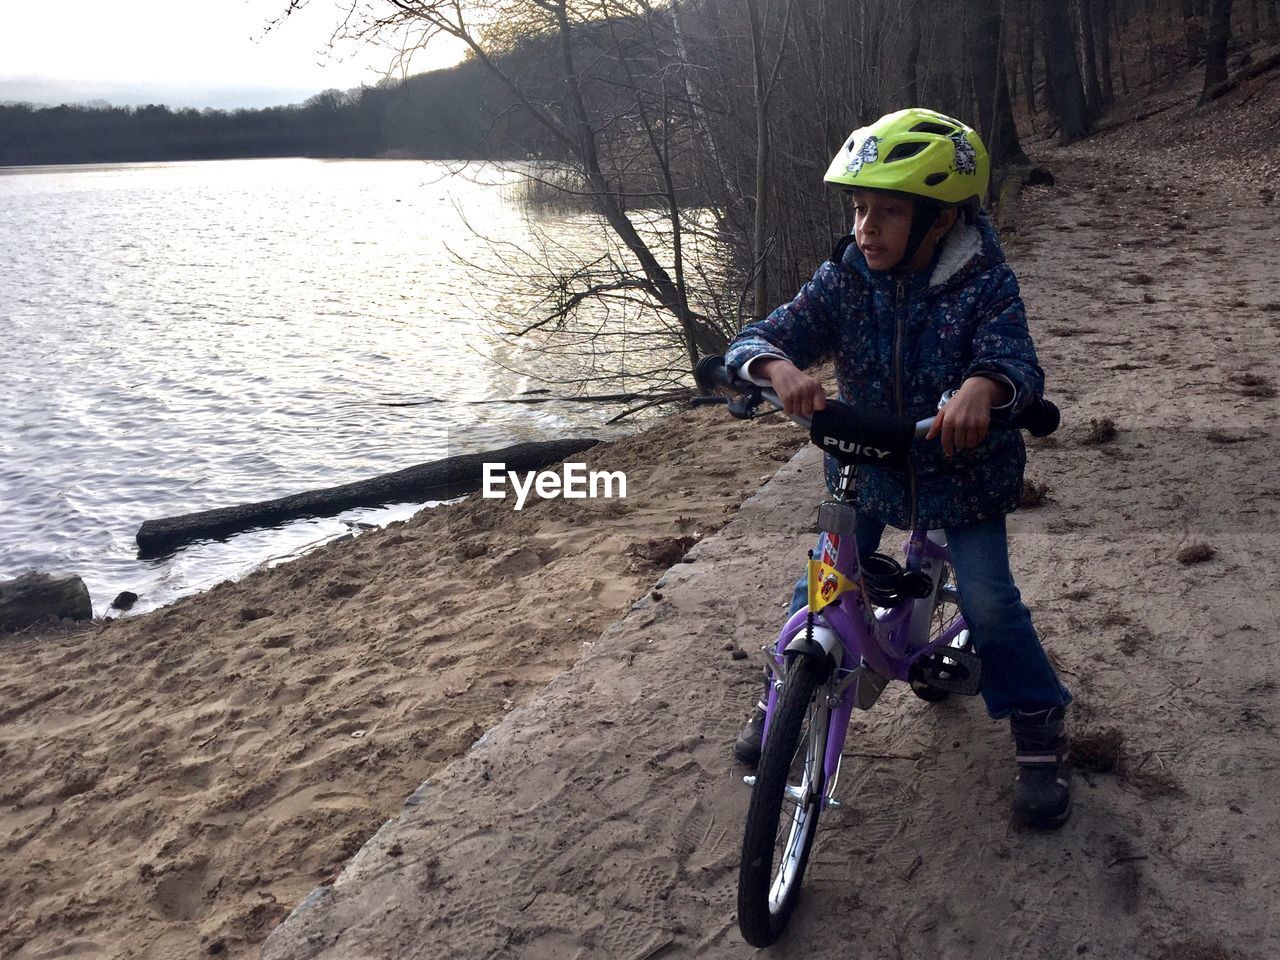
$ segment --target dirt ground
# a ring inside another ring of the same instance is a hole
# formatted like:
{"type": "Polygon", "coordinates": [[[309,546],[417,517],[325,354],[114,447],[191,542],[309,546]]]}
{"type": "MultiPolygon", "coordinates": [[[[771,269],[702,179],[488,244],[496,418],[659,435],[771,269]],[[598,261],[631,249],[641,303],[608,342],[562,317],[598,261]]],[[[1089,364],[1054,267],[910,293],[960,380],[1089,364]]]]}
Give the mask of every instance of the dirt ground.
{"type": "MultiPolygon", "coordinates": [[[[810,534],[818,472],[809,453],[738,511],[738,504],[801,445],[788,423],[734,424],[720,410],[700,410],[582,458],[629,474],[626,502],[543,503],[516,514],[500,503],[473,503],[362,537],[151,614],[74,634],[0,640],[0,958],[254,956],[267,933],[316,885],[323,891],[270,942],[268,957],[598,958],[741,957],[733,897],[745,790],[728,748],[751,697],[757,669],[745,659],[775,627],[810,534]],[[384,828],[332,887],[343,864],[426,778],[398,824],[384,828]],[[696,538],[692,557],[650,587],[696,538]]],[[[1027,189],[1006,246],[1021,282],[1050,389],[1067,416],[1060,434],[1031,444],[1028,473],[1046,499],[1011,519],[1015,573],[1052,655],[1076,697],[1071,723],[1078,770],[1076,816],[1058,834],[1026,834],[1009,827],[1010,743],[971,699],[930,707],[895,688],[851,732],[839,808],[824,823],[802,906],[776,956],[1269,958],[1280,954],[1273,913],[1280,873],[1279,648],[1272,642],[1279,525],[1280,235],[1271,191],[1280,170],[1274,145],[1244,168],[1223,159],[1223,131],[1243,115],[1278,128],[1276,95],[1216,106],[1217,125],[1197,119],[1169,132],[1182,110],[1042,157],[1058,177],[1055,187],[1027,189]]]]}
{"type": "Polygon", "coordinates": [[[144,615],[73,633],[0,639],[0,958],[188,958],[199,955],[254,956],[267,931],[316,884],[328,880],[414,789],[569,666],[688,547],[721,526],[803,441],[778,418],[748,427],[705,408],[670,418],[646,433],[595,448],[578,458],[594,469],[623,470],[629,480],[626,500],[531,500],[518,514],[508,501],[472,501],[373,532],[144,615]]]}
{"type": "MultiPolygon", "coordinates": [[[[1026,191],[1009,252],[1020,277],[1051,389],[1067,415],[1059,434],[1031,444],[1029,475],[1043,501],[1010,519],[1015,572],[1052,656],[1076,696],[1070,720],[1077,766],[1075,816],[1059,833],[1018,831],[1007,817],[1013,774],[1009,734],[972,699],[927,706],[897,686],[855,724],[846,748],[839,807],[825,820],[792,929],[770,953],[778,957],[1017,958],[1263,959],[1280,955],[1275,913],[1280,802],[1277,798],[1280,650],[1272,641],[1280,484],[1276,477],[1280,318],[1276,218],[1265,184],[1230,178],[1230,163],[1202,178],[1170,177],[1168,152],[1147,158],[1103,139],[1046,155],[1058,184],[1026,191]]],[[[812,537],[809,510],[819,493],[815,455],[807,450],[605,634],[582,661],[421,790],[332,885],[318,889],[265,946],[266,960],[401,958],[738,958],[747,953],[734,918],[737,863],[746,793],[728,747],[753,695],[757,669],[746,658],[778,625],[788,583],[812,537]],[[781,570],[764,557],[792,557],[781,570]]]]}

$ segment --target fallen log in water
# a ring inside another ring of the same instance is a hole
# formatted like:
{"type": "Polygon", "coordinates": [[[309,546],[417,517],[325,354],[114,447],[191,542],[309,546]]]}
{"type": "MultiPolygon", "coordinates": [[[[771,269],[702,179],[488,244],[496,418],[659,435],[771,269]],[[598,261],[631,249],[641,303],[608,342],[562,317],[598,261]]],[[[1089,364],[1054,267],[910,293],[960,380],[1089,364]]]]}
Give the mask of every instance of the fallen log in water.
{"type": "Polygon", "coordinates": [[[152,558],[196,539],[217,539],[257,527],[269,526],[304,517],[330,516],[352,508],[457,497],[481,487],[483,463],[504,463],[507,470],[529,471],[543,469],[591,447],[598,441],[590,439],[570,439],[522,443],[496,450],[447,458],[365,480],[270,500],[143,522],[136,535],[140,558],[152,558]]]}

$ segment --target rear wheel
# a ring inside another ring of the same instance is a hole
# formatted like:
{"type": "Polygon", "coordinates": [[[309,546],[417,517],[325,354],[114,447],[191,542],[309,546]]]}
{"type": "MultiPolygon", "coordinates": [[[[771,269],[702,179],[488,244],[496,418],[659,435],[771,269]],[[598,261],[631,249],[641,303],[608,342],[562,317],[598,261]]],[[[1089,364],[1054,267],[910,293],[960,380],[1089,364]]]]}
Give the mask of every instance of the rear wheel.
{"type": "MultiPolygon", "coordinates": [[[[949,563],[944,563],[940,577],[940,585],[935,597],[927,643],[931,643],[953,625],[956,619],[960,617],[959,596],[956,587],[953,569],[949,563]]],[[[912,679],[909,684],[917,697],[928,702],[938,702],[946,699],[950,696],[950,692],[930,686],[921,680],[912,679]]],[[[956,638],[950,645],[966,651],[971,646],[966,633],[963,640],[956,638]]]]}
{"type": "Polygon", "coordinates": [[[753,946],[763,947],[775,942],[783,932],[796,905],[804,872],[814,841],[825,788],[824,760],[830,731],[830,709],[825,692],[823,665],[811,657],[798,655],[789,667],[763,749],[747,816],[739,878],[738,905],[739,926],[744,939],[753,946]]]}

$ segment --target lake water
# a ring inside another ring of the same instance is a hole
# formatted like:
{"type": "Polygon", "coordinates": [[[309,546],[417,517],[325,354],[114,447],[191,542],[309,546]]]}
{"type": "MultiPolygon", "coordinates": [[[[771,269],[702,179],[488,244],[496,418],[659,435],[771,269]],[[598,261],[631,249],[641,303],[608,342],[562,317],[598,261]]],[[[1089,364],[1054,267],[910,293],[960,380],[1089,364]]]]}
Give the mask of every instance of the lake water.
{"type": "Polygon", "coordinates": [[[33,569],[80,574],[101,614],[121,589],[139,593],[141,611],[347,532],[354,524],[406,517],[421,505],[359,511],[191,546],[160,560],[138,561],[134,536],[141,521],[336,485],[456,453],[495,448],[518,440],[601,434],[618,405],[473,403],[513,397],[539,385],[505,369],[548,371],[547,361],[506,345],[490,328],[493,318],[517,318],[536,307],[529,285],[516,277],[535,227],[568,249],[598,250],[602,235],[594,217],[561,214],[540,221],[512,198],[515,175],[479,164],[466,168],[413,161],[326,161],[287,159],[0,170],[0,333],[4,346],[0,415],[0,580],[33,569]],[[477,234],[506,242],[500,250],[477,234]]]}

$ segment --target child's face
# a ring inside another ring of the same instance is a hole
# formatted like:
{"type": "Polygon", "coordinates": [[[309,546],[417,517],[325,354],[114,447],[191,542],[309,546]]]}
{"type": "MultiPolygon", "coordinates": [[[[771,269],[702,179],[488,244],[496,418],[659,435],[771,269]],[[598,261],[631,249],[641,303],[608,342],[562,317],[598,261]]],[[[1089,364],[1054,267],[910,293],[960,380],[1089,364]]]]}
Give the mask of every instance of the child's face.
{"type": "MultiPolygon", "coordinates": [[[[915,207],[911,199],[897,194],[855,189],[853,195],[855,210],[855,238],[871,269],[888,271],[899,266],[908,246],[915,207]]],[[[935,220],[924,234],[910,264],[905,265],[908,270],[922,270],[931,262],[936,246],[957,221],[958,213],[954,207],[940,210],[935,220]]]]}
{"type": "Polygon", "coordinates": [[[853,194],[855,217],[855,236],[858,247],[872,270],[889,270],[898,265],[906,250],[915,207],[910,200],[881,192],[854,189],[853,194]]]}

